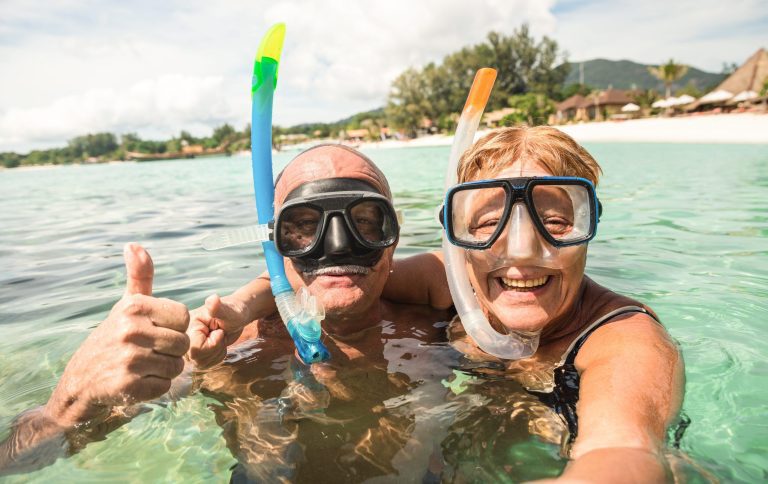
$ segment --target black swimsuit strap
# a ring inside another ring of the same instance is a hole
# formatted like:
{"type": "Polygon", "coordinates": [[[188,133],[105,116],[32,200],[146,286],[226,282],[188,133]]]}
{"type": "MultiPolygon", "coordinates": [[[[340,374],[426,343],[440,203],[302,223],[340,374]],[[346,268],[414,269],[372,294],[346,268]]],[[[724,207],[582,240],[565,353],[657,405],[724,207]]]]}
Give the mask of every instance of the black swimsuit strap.
{"type": "Polygon", "coordinates": [[[583,332],[569,347],[565,355],[553,371],[554,387],[551,392],[543,392],[529,391],[561,415],[569,430],[568,442],[572,443],[576,438],[578,431],[578,417],[576,411],[576,404],[579,399],[580,376],[575,366],[575,359],[580,349],[592,333],[600,327],[616,320],[618,316],[630,313],[642,313],[651,316],[654,320],[659,322],[653,315],[642,307],[634,306],[625,306],[607,314],[590,324],[583,332]]]}
{"type": "Polygon", "coordinates": [[[636,306],[626,306],[608,313],[591,324],[579,337],[575,342],[571,344],[563,363],[568,364],[574,364],[576,356],[583,345],[592,333],[599,328],[614,321],[619,316],[631,313],[642,313],[648,315],[655,321],[660,324],[657,318],[651,313],[642,307],[636,306]]]}

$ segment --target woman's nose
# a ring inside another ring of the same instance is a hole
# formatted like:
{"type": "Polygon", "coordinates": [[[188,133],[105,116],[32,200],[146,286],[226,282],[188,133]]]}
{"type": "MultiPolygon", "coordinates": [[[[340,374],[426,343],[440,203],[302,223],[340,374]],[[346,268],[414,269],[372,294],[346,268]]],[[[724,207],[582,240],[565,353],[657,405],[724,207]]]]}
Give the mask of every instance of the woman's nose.
{"type": "Polygon", "coordinates": [[[506,227],[501,237],[506,237],[506,257],[518,260],[534,259],[540,256],[541,248],[541,244],[538,233],[523,202],[517,202],[513,207],[506,227]]]}

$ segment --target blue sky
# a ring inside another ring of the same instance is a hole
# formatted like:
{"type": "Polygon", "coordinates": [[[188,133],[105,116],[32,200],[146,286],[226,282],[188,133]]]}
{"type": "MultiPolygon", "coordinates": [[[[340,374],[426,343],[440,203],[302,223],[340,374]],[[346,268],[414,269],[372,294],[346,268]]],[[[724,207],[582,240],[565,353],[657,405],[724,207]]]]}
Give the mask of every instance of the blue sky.
{"type": "Polygon", "coordinates": [[[701,0],[656,1],[494,0],[460,1],[430,0],[350,1],[327,0],[269,1],[257,0],[199,1],[0,0],[0,152],[62,145],[73,136],[95,131],[137,132],[144,137],[167,137],[184,129],[200,135],[209,133],[212,127],[228,121],[239,128],[248,122],[250,65],[261,35],[274,21],[286,21],[288,30],[275,106],[275,123],[285,125],[311,121],[331,121],[383,105],[391,82],[403,69],[436,60],[464,45],[481,42],[490,29],[507,33],[527,21],[536,36],[547,35],[557,40],[572,61],[596,58],[629,59],[645,63],[660,63],[671,57],[699,68],[719,72],[724,62],[742,62],[760,47],[768,47],[768,3],[764,0],[723,1],[701,0]]]}

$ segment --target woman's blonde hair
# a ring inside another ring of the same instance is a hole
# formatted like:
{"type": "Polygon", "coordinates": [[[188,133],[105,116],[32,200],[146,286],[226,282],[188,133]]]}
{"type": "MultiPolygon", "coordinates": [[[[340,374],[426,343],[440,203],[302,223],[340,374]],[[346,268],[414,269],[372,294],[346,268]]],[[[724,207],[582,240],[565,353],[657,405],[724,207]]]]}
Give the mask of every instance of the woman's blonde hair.
{"type": "Polygon", "coordinates": [[[458,179],[460,183],[493,176],[518,161],[524,162],[528,161],[542,164],[553,176],[573,176],[588,179],[596,186],[602,170],[593,157],[580,145],[569,136],[558,129],[546,126],[530,127],[523,126],[496,130],[483,137],[461,157],[458,169],[458,179]]]}

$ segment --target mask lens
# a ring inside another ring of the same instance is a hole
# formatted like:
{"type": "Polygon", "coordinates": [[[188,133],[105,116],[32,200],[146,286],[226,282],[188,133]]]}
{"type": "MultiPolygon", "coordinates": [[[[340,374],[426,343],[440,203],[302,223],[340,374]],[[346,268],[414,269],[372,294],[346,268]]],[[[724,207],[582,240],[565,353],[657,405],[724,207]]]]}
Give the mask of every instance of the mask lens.
{"type": "Polygon", "coordinates": [[[564,242],[572,242],[584,239],[589,236],[592,218],[589,201],[591,192],[583,185],[555,185],[543,184],[534,186],[531,194],[535,211],[543,227],[554,239],[564,242]]]}
{"type": "Polygon", "coordinates": [[[374,200],[366,200],[356,204],[349,209],[349,217],[355,229],[361,238],[367,242],[376,245],[386,244],[392,241],[396,236],[396,221],[391,213],[383,202],[374,200]]]}
{"type": "Polygon", "coordinates": [[[460,242],[472,244],[483,244],[488,242],[498,229],[499,224],[503,223],[503,217],[506,199],[506,193],[503,187],[488,187],[468,188],[454,192],[450,202],[451,206],[452,235],[454,239],[460,242]]]}
{"type": "Polygon", "coordinates": [[[293,252],[300,252],[313,245],[317,238],[321,226],[322,212],[314,207],[299,205],[285,208],[280,216],[279,233],[279,242],[281,251],[288,253],[293,252]]]}

